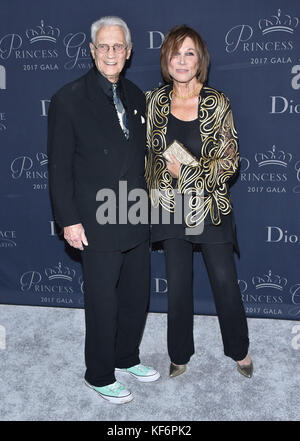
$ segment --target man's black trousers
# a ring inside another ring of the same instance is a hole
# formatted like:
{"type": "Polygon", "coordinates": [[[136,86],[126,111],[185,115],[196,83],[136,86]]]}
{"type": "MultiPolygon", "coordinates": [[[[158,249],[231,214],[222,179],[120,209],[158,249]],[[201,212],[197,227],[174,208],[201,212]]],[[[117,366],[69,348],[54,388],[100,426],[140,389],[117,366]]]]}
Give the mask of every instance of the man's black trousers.
{"type": "Polygon", "coordinates": [[[127,368],[139,363],[139,347],[144,329],[149,300],[150,270],[150,263],[149,242],[145,241],[134,248],[123,252],[121,251],[103,252],[89,251],[87,247],[82,253],[84,288],[86,332],[85,345],[85,351],[86,371],[85,378],[90,384],[100,387],[116,382],[114,372],[115,368],[127,368]]]}

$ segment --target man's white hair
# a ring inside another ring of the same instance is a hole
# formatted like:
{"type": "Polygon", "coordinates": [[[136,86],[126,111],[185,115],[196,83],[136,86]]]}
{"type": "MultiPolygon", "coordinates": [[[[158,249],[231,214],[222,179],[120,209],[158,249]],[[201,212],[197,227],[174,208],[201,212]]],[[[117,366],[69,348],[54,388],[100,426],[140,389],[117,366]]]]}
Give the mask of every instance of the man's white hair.
{"type": "Polygon", "coordinates": [[[105,16],[94,22],[91,26],[91,39],[94,44],[96,43],[96,35],[100,28],[104,27],[105,26],[119,26],[124,30],[126,43],[128,47],[131,45],[131,34],[129,29],[127,25],[124,20],[123,21],[120,17],[114,16],[105,16]]]}

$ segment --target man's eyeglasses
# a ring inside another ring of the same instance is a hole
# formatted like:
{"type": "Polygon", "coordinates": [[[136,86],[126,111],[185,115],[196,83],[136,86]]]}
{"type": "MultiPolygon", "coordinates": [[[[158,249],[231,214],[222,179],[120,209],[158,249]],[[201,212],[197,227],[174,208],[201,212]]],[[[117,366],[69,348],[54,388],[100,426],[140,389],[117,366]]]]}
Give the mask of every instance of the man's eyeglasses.
{"type": "Polygon", "coordinates": [[[94,46],[99,53],[104,54],[108,52],[110,48],[111,47],[112,47],[114,52],[117,53],[123,53],[127,47],[126,45],[119,43],[117,43],[113,45],[103,44],[94,45],[94,46]]]}

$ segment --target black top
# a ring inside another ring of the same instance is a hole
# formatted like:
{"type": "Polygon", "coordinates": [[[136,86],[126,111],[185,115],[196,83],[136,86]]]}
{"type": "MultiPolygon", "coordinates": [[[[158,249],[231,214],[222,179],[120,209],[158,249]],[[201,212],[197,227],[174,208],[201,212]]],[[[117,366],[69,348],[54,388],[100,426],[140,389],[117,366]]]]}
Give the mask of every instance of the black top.
{"type": "Polygon", "coordinates": [[[202,143],[200,135],[199,126],[199,122],[198,118],[194,120],[190,121],[184,121],[177,118],[172,114],[170,112],[169,116],[167,130],[167,134],[166,138],[167,144],[171,143],[175,139],[176,139],[184,144],[193,155],[199,159],[200,158],[202,143]]]}
{"type": "MultiPolygon", "coordinates": [[[[158,224],[152,224],[152,242],[160,242],[167,239],[174,238],[183,239],[196,244],[207,243],[223,243],[232,242],[238,251],[233,214],[231,213],[226,216],[222,216],[222,221],[220,225],[213,225],[209,220],[207,216],[204,222],[204,228],[202,234],[192,235],[185,234],[185,230],[186,226],[184,222],[180,224],[174,224],[174,214],[170,213],[170,224],[163,224],[161,211],[165,210],[159,205],[160,215],[158,224]]],[[[180,120],[170,113],[168,119],[166,139],[167,145],[171,143],[175,139],[182,143],[193,155],[199,159],[201,154],[202,143],[199,128],[199,120],[187,121],[180,120]]],[[[173,188],[176,188],[177,179],[173,179],[173,188]]],[[[184,218],[183,212],[182,219],[184,218]]]]}

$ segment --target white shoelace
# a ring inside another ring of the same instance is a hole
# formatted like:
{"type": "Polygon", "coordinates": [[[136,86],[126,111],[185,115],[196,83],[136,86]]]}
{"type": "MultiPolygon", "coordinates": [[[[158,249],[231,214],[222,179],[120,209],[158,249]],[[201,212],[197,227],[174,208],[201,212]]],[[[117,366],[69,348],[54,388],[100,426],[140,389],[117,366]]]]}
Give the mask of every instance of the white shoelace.
{"type": "Polygon", "coordinates": [[[140,371],[149,370],[150,368],[146,366],[140,364],[134,367],[136,368],[136,369],[140,371]]]}
{"type": "Polygon", "coordinates": [[[119,389],[121,390],[125,388],[122,384],[116,381],[116,382],[108,388],[112,391],[117,391],[119,389]]]}

